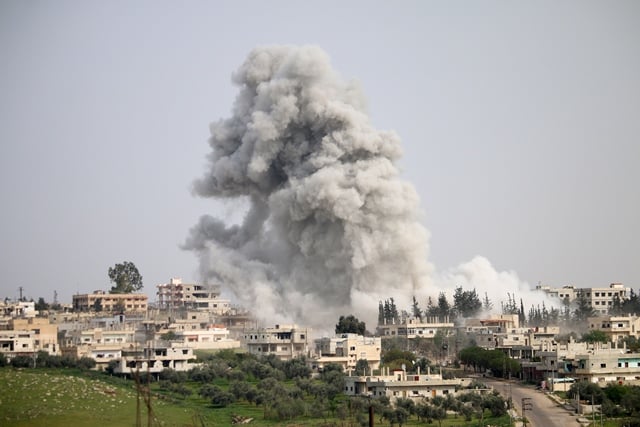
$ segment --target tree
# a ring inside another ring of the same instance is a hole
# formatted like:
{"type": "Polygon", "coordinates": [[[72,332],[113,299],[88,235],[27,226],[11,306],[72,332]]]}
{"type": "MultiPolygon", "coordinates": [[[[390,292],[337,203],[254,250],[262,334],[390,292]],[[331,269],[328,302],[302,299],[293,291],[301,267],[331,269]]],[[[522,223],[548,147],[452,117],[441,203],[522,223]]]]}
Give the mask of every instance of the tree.
{"type": "Polygon", "coordinates": [[[608,342],[608,338],[606,334],[602,331],[598,330],[592,330],[582,335],[582,341],[585,342],[592,343],[597,342],[606,343],[608,342]]]}
{"type": "Polygon", "coordinates": [[[413,317],[418,318],[422,323],[422,312],[416,299],[414,295],[413,297],[412,310],[413,317]]]}
{"type": "Polygon", "coordinates": [[[454,294],[454,309],[461,317],[466,318],[472,317],[478,314],[482,308],[482,304],[475,289],[468,291],[464,291],[462,287],[456,287],[454,294]]]}
{"type": "Polygon", "coordinates": [[[489,298],[487,292],[485,292],[485,295],[483,301],[483,308],[486,312],[490,312],[493,308],[493,304],[489,298]]]}
{"type": "Polygon", "coordinates": [[[447,318],[450,317],[450,313],[451,309],[450,304],[444,292],[440,292],[438,297],[437,314],[439,321],[443,322],[448,321],[447,318]]]}
{"type": "Polygon", "coordinates": [[[49,304],[46,303],[44,298],[43,297],[39,297],[38,301],[35,304],[35,310],[41,311],[48,310],[49,308],[49,304]]]}
{"type": "Polygon", "coordinates": [[[366,327],[365,323],[360,321],[353,315],[346,316],[340,316],[339,321],[335,328],[335,334],[348,333],[354,333],[360,335],[365,335],[366,327]]]}
{"type": "Polygon", "coordinates": [[[94,303],[93,306],[94,311],[97,312],[101,312],[103,311],[102,298],[97,298],[94,303]]]}
{"type": "Polygon", "coordinates": [[[109,279],[116,285],[111,288],[110,293],[131,293],[139,291],[143,287],[142,278],[136,266],[131,262],[125,261],[121,264],[115,264],[115,266],[109,268],[108,273],[109,279]]]}
{"type": "Polygon", "coordinates": [[[355,370],[356,375],[363,376],[367,375],[367,372],[370,372],[370,368],[367,360],[365,359],[358,359],[356,363],[355,370]]]}
{"type": "Polygon", "coordinates": [[[592,307],[591,302],[586,296],[584,292],[580,292],[576,300],[577,306],[574,312],[574,316],[573,320],[578,324],[584,324],[589,317],[593,317],[596,313],[594,308],[592,307]]]}

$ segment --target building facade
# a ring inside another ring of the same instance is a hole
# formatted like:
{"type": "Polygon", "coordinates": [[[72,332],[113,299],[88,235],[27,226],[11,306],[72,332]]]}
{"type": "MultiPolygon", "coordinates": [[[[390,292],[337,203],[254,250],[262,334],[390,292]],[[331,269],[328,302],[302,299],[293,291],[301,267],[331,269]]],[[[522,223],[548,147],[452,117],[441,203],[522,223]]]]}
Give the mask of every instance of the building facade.
{"type": "Polygon", "coordinates": [[[174,309],[183,308],[206,311],[221,315],[229,312],[232,308],[229,300],[220,298],[220,286],[212,285],[190,284],[182,283],[181,278],[171,278],[169,283],[157,285],[158,306],[162,309],[174,309]]]}
{"type": "Polygon", "coordinates": [[[72,303],[74,311],[97,311],[114,312],[118,311],[129,312],[146,313],[148,304],[148,297],[143,294],[118,294],[106,293],[103,291],[95,291],[91,294],[77,294],[72,296],[72,303]]]}
{"type": "Polygon", "coordinates": [[[384,396],[389,397],[392,402],[400,398],[410,399],[418,401],[439,396],[454,395],[457,389],[469,383],[460,378],[447,380],[443,379],[441,375],[437,374],[408,374],[402,370],[396,370],[389,375],[371,376],[349,376],[345,377],[345,388],[344,393],[349,396],[355,396],[359,395],[371,397],[379,397],[384,396]]]}
{"type": "Polygon", "coordinates": [[[455,327],[454,323],[450,322],[440,322],[436,319],[427,319],[424,322],[417,318],[406,318],[397,323],[391,323],[379,324],[377,327],[378,334],[383,338],[401,337],[410,339],[421,338],[433,338],[439,333],[445,336],[452,334],[455,327]]]}
{"type": "Polygon", "coordinates": [[[569,303],[573,303],[577,298],[582,297],[586,298],[597,313],[602,314],[606,314],[613,306],[616,299],[623,301],[629,298],[631,290],[620,283],[613,283],[606,287],[578,288],[570,285],[559,288],[553,288],[548,286],[540,285],[536,286],[537,290],[544,292],[551,297],[560,299],[569,303]]]}
{"type": "Polygon", "coordinates": [[[607,336],[609,342],[615,342],[629,337],[640,338],[640,317],[634,315],[622,316],[616,316],[609,315],[605,316],[601,316],[588,318],[589,329],[601,331],[607,336]]]}
{"type": "Polygon", "coordinates": [[[311,333],[311,329],[307,328],[301,328],[296,325],[275,325],[275,328],[259,328],[246,330],[243,335],[241,343],[244,348],[250,353],[256,355],[268,355],[272,354],[283,360],[289,360],[297,357],[310,356],[311,333]]]}
{"type": "Polygon", "coordinates": [[[311,361],[313,368],[321,369],[327,364],[340,364],[345,372],[349,372],[355,369],[358,360],[366,360],[370,370],[375,370],[379,369],[381,360],[381,337],[365,337],[360,335],[348,333],[331,338],[327,337],[315,340],[315,356],[311,361]]]}

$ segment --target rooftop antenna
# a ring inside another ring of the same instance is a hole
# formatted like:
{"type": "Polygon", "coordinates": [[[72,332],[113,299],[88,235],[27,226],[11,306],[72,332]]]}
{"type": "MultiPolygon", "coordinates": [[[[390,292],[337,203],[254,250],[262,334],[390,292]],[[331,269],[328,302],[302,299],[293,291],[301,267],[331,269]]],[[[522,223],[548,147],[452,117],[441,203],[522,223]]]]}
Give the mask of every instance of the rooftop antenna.
{"type": "Polygon", "coordinates": [[[22,301],[23,299],[23,287],[21,286],[20,285],[18,289],[20,294],[19,301],[22,301]]]}

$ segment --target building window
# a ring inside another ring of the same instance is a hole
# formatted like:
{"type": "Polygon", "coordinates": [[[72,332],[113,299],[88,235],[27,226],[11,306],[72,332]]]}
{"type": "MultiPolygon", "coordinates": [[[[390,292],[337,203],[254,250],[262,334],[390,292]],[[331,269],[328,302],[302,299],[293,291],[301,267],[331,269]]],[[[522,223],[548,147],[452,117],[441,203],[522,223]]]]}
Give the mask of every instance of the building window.
{"type": "Polygon", "coordinates": [[[606,363],[601,363],[600,366],[600,368],[606,368],[606,363]]]}

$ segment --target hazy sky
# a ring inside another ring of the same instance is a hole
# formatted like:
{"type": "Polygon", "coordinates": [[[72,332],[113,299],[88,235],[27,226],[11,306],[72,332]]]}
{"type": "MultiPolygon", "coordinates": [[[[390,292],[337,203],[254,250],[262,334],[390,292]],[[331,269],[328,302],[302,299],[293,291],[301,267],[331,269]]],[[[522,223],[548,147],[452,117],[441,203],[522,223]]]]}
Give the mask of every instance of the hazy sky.
{"type": "Polygon", "coordinates": [[[189,281],[199,280],[196,255],[178,248],[200,216],[207,213],[229,219],[238,215],[238,208],[193,197],[190,186],[205,171],[209,122],[228,116],[237,91],[230,78],[253,47],[268,44],[317,44],[331,56],[333,66],[343,77],[360,81],[375,128],[396,130],[403,142],[402,176],[413,183],[421,197],[425,225],[430,231],[430,260],[441,271],[482,254],[499,270],[512,270],[530,284],[597,286],[617,282],[640,288],[640,167],[640,1],[469,1],[363,2],[229,1],[0,1],[0,7],[0,192],[2,203],[0,227],[0,297],[15,298],[21,285],[27,297],[52,299],[54,288],[63,303],[74,293],[109,288],[107,268],[125,260],[135,262],[144,278],[145,292],[154,297],[155,285],[177,276],[189,281]]]}

